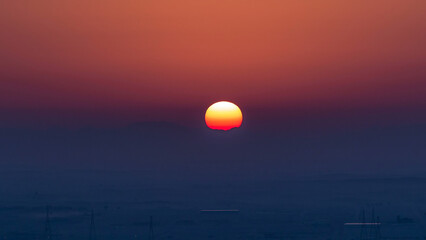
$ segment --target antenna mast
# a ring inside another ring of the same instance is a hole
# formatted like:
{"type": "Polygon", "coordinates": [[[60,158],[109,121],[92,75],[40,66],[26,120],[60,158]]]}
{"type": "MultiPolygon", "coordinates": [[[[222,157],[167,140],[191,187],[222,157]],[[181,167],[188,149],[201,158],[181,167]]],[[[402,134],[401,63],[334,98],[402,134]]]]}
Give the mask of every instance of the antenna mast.
{"type": "Polygon", "coordinates": [[[150,216],[149,232],[149,240],[154,240],[154,236],[153,225],[153,218],[154,217],[150,216]]]}
{"type": "Polygon", "coordinates": [[[46,206],[46,216],[44,232],[44,239],[47,240],[51,240],[52,238],[52,232],[50,223],[49,212],[49,206],[46,206]]]}
{"type": "Polygon", "coordinates": [[[89,240],[96,240],[95,222],[94,219],[94,211],[92,208],[91,215],[90,231],[89,234],[89,240]]]}

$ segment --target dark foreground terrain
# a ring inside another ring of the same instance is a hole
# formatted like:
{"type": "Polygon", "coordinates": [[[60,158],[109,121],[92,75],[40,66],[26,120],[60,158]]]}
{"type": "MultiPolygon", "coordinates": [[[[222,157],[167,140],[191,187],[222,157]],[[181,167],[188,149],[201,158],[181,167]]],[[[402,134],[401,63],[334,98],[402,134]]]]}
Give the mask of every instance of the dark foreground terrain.
{"type": "Polygon", "coordinates": [[[54,239],[89,239],[91,209],[95,212],[95,224],[97,239],[149,239],[149,217],[153,215],[153,228],[156,239],[312,239],[360,239],[363,230],[365,239],[376,235],[378,230],[382,239],[424,239],[426,235],[426,178],[416,177],[400,177],[376,178],[345,176],[308,177],[291,179],[275,182],[265,182],[214,184],[198,184],[176,183],[171,186],[164,185],[152,187],[149,182],[136,182],[139,172],[15,172],[2,174],[1,179],[2,185],[0,213],[0,239],[44,239],[46,220],[46,205],[50,206],[50,224],[54,239]],[[379,218],[380,223],[379,229],[349,225],[344,223],[372,222],[372,214],[379,218]],[[9,185],[23,177],[32,182],[31,187],[9,185]],[[236,209],[240,212],[199,212],[206,209],[210,210],[225,209],[236,209]]]}
{"type": "Polygon", "coordinates": [[[298,129],[249,132],[245,127],[225,134],[201,129],[192,129],[164,123],[144,123],[121,128],[106,129],[84,128],[71,130],[59,128],[43,129],[20,129],[0,128],[0,239],[21,240],[46,239],[46,206],[50,206],[50,225],[54,240],[89,239],[92,208],[97,239],[108,240],[149,239],[150,216],[153,216],[153,230],[155,239],[201,240],[206,239],[234,240],[239,239],[332,239],[336,240],[357,239],[426,239],[426,177],[424,173],[426,152],[425,144],[426,125],[414,125],[326,130],[309,128],[310,124],[298,129]],[[235,212],[200,212],[200,210],[231,210],[235,212]],[[369,223],[377,224],[363,227],[346,223],[369,223]]]}

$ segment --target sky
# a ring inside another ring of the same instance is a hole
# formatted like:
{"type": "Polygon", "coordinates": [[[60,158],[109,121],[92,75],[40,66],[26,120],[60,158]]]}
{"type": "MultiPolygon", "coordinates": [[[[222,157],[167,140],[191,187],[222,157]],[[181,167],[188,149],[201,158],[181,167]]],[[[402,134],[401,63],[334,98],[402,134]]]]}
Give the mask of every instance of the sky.
{"type": "Polygon", "coordinates": [[[301,121],[321,124],[362,123],[386,124],[390,122],[405,123],[424,123],[426,119],[426,30],[426,2],[422,0],[325,1],[271,0],[235,0],[231,1],[195,0],[165,1],[161,0],[128,1],[96,0],[84,1],[64,0],[14,1],[0,0],[0,126],[80,126],[123,125],[147,121],[165,121],[191,126],[203,125],[204,110],[215,101],[229,100],[240,106],[245,116],[246,125],[258,127],[301,121]]]}

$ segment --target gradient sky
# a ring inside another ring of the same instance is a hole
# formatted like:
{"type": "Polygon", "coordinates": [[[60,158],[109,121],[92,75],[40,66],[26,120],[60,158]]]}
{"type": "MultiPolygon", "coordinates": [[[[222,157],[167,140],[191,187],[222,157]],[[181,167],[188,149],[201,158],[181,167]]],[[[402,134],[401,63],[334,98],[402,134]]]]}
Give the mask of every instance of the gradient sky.
{"type": "Polygon", "coordinates": [[[372,121],[391,119],[398,121],[426,121],[426,4],[425,0],[333,1],[234,0],[230,1],[196,0],[165,1],[161,0],[114,1],[110,0],[88,1],[62,0],[14,1],[0,0],[0,124],[9,125],[131,123],[156,120],[184,123],[203,122],[204,111],[213,101],[232,100],[261,125],[263,121],[281,120],[286,118],[327,119],[338,117],[348,118],[356,122],[366,118],[372,121]]]}

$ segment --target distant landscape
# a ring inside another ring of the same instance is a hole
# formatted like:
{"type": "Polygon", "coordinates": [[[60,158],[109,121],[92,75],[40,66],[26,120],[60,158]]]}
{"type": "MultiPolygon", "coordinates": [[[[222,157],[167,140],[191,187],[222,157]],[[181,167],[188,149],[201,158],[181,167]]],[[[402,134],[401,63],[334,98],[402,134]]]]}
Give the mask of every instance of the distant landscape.
{"type": "Polygon", "coordinates": [[[0,177],[0,239],[45,239],[46,206],[50,207],[49,221],[54,239],[89,239],[91,215],[93,209],[97,239],[149,239],[150,216],[153,216],[154,239],[360,239],[363,230],[365,239],[369,237],[370,229],[344,224],[374,221],[372,214],[379,218],[381,239],[423,239],[426,235],[426,176],[415,170],[401,167],[399,172],[391,172],[385,165],[381,172],[375,158],[386,155],[391,165],[395,161],[415,163],[411,155],[424,156],[425,149],[414,139],[422,139],[422,127],[382,128],[366,132],[361,131],[325,133],[317,132],[297,133],[297,138],[287,132],[285,137],[259,137],[258,133],[235,131],[228,135],[206,132],[163,123],[146,123],[117,129],[76,129],[24,130],[2,129],[1,142],[2,167],[0,177]],[[338,162],[346,159],[340,154],[343,150],[352,149],[351,167],[360,173],[345,173],[345,165],[338,162]],[[199,212],[206,209],[235,209],[240,211],[228,213],[199,212]],[[349,138],[359,139],[356,145],[344,141],[349,138]],[[392,144],[404,144],[405,148],[391,149],[392,144]],[[248,149],[246,154],[239,153],[242,148],[248,149]],[[394,138],[394,133],[404,137],[394,138]],[[327,167],[322,166],[321,162],[328,163],[327,167]],[[295,147],[304,145],[304,150],[295,147]],[[310,162],[311,167],[303,167],[310,162]]]}

